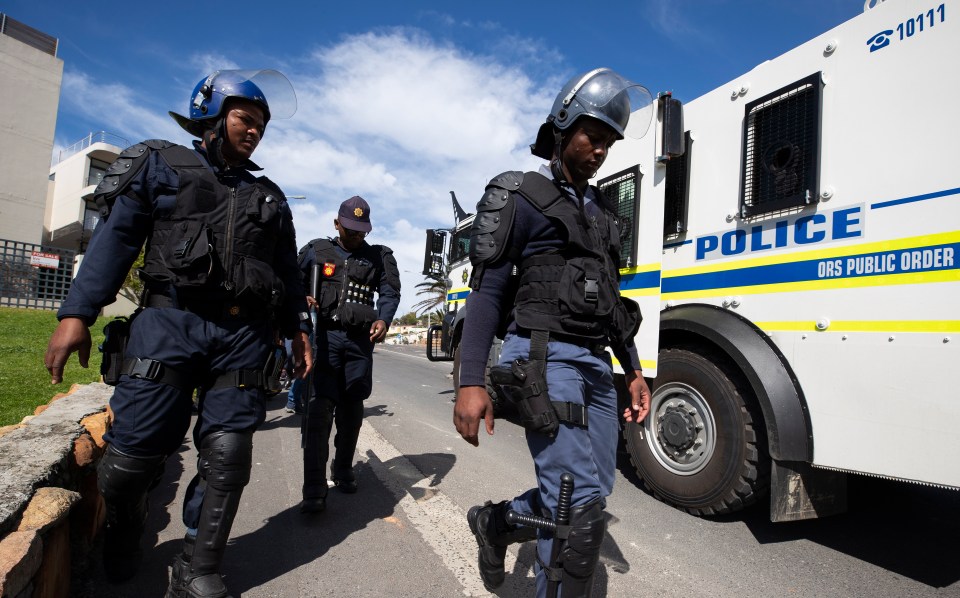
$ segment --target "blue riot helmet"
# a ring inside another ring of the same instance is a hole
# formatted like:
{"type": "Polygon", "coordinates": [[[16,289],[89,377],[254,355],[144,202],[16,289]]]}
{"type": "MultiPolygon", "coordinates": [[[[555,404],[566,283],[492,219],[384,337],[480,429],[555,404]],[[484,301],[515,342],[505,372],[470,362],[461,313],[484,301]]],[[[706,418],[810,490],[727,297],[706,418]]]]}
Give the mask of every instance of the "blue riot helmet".
{"type": "Polygon", "coordinates": [[[653,111],[651,94],[646,88],[622,77],[608,68],[598,68],[572,78],[562,87],[545,122],[540,128],[535,142],[531,147],[532,154],[550,161],[554,149],[559,147],[564,131],[568,130],[580,117],[586,116],[598,119],[612,128],[621,140],[626,136],[637,139],[645,135],[651,122],[653,111]]]}
{"type": "Polygon", "coordinates": [[[224,114],[224,107],[231,98],[247,99],[260,106],[264,112],[264,125],[272,118],[290,118],[297,109],[296,96],[291,84],[283,74],[275,70],[219,70],[200,80],[195,87],[190,99],[189,118],[173,112],[168,113],[184,130],[197,137],[202,137],[205,131],[215,128],[224,114]]]}

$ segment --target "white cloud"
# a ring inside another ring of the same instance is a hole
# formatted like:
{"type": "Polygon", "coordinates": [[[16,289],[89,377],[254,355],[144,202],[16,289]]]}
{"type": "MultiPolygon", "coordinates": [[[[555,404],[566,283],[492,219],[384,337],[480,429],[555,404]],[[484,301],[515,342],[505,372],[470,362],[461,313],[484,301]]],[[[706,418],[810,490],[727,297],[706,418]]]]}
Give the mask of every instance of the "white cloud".
{"type": "MultiPolygon", "coordinates": [[[[188,137],[165,112],[161,112],[149,105],[148,98],[140,91],[115,82],[101,83],[82,73],[67,71],[63,76],[61,93],[63,106],[69,110],[94,123],[109,123],[109,132],[121,135],[132,144],[144,139],[153,138],[163,138],[181,142],[187,141],[188,137]]],[[[77,140],[62,140],[67,145],[77,140]]]]}
{"type": "MultiPolygon", "coordinates": [[[[518,39],[507,59],[472,54],[412,29],[394,29],[348,37],[303,57],[285,57],[293,66],[283,70],[296,89],[300,109],[291,120],[272,120],[254,158],[288,195],[306,195],[308,200],[291,200],[300,246],[313,238],[335,234],[332,223],[340,202],[353,195],[361,195],[371,204],[374,229],[369,242],[385,244],[394,249],[404,286],[400,314],[417,302],[413,287],[422,280],[424,229],[451,226],[454,218],[448,191],[455,190],[462,205],[471,212],[489,179],[505,170],[530,170],[540,163],[527,150],[547,113],[560,82],[529,74],[543,70],[542,60],[535,60],[537,42],[518,39]]],[[[64,78],[64,103],[91,118],[95,115],[132,141],[161,136],[184,144],[188,138],[161,108],[147,107],[159,100],[138,96],[140,92],[116,83],[99,83],[83,75],[67,74],[64,78]]],[[[192,79],[197,72],[235,66],[227,56],[194,61],[179,79],[192,79]]],[[[184,109],[192,86],[177,94],[175,108],[184,109]]]]}

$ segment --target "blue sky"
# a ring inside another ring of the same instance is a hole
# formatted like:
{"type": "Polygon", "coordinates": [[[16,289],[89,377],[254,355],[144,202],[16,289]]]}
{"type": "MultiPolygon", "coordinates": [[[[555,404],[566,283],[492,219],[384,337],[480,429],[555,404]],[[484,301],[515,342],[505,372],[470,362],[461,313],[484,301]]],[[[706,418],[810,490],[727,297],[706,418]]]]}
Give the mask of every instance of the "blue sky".
{"type": "Polygon", "coordinates": [[[334,233],[332,222],[340,201],[358,193],[371,202],[374,231],[369,240],[391,246],[398,257],[404,286],[401,314],[416,302],[413,285],[421,281],[423,229],[452,225],[451,189],[470,212],[488,180],[503,170],[530,169],[539,165],[527,149],[562,83],[579,72],[605,65],[657,92],[667,90],[686,103],[864,11],[862,0],[655,0],[530,3],[500,1],[428,3],[410,2],[202,2],[136,2],[9,0],[0,5],[0,12],[58,38],[64,73],[53,154],[90,133],[103,130],[134,143],[146,138],[164,138],[185,144],[191,139],[166,114],[169,109],[186,114],[188,98],[197,81],[217,68],[274,68],[288,75],[298,95],[299,109],[292,119],[272,121],[254,158],[288,195],[305,195],[307,200],[292,200],[299,244],[334,233]]]}

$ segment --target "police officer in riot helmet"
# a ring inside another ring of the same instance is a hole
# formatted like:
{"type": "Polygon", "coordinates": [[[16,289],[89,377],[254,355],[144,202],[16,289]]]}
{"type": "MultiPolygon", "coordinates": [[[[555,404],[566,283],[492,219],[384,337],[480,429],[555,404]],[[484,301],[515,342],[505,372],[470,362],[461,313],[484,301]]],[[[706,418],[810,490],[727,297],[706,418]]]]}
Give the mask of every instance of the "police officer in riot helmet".
{"type": "Polygon", "coordinates": [[[329,438],[335,423],[334,454],[330,469],[334,486],[345,494],[357,493],[358,485],[353,463],[363,416],[363,401],[370,396],[372,389],[372,357],[374,344],[383,341],[399,305],[401,287],[398,268],[391,249],[383,245],[369,245],[364,238],[372,229],[369,204],[361,197],[354,196],[341,203],[334,225],[338,235],[334,238],[315,239],[301,249],[298,260],[305,281],[310,280],[317,264],[317,296],[307,299],[317,311],[316,356],[313,391],[309,393],[302,420],[304,472],[303,499],[299,509],[304,513],[319,513],[326,509],[329,438]]]}
{"type": "Polygon", "coordinates": [[[94,193],[101,216],[82,266],[58,314],[59,324],[50,340],[44,362],[57,384],[70,353],[76,352],[85,368],[91,347],[90,329],[104,305],[111,303],[143,245],[145,262],[138,272],[145,290],[127,328],[119,320],[108,324],[103,370],[105,382],[117,385],[110,403],[115,419],[105,438],[110,444],[99,466],[98,484],[107,508],[103,566],[110,581],[122,581],[135,576],[142,554],[140,543],[147,515],[148,491],[158,483],[167,457],[178,450],[189,426],[196,392],[197,422],[192,433],[199,452],[198,473],[186,491],[183,516],[187,530],[182,553],[175,558],[167,597],[222,597],[228,594],[219,572],[231,526],[252,466],[252,434],[265,419],[266,395],[275,389],[283,355],[277,344],[281,337],[291,338],[299,375],[305,376],[313,364],[307,336],[311,328],[296,258],[295,231],[283,191],[268,179],[251,173],[261,169],[250,160],[271,118],[289,118],[297,106],[291,85],[281,73],[269,71],[218,71],[199,81],[190,98],[189,117],[170,114],[186,131],[199,138],[190,148],[164,141],[148,140],[122,151],[94,193]]]}
{"type": "Polygon", "coordinates": [[[595,176],[616,140],[644,135],[651,119],[652,103],[647,90],[602,67],[573,78],[562,88],[531,149],[533,154],[550,162],[537,172],[506,172],[492,179],[479,203],[471,234],[470,258],[474,266],[461,350],[460,384],[454,410],[454,426],[466,441],[476,446],[481,423],[493,435],[495,407],[485,383],[485,367],[493,336],[505,333],[500,365],[489,370],[498,410],[513,410],[526,429],[527,444],[536,464],[537,486],[512,499],[471,507],[467,522],[479,545],[479,569],[486,588],[492,591],[505,581],[504,560],[507,545],[538,538],[537,595],[589,596],[605,527],[603,509],[613,486],[619,424],[609,347],[622,365],[631,401],[621,416],[628,422],[642,422],[649,409],[650,391],[643,377],[633,339],[641,320],[636,303],[619,295],[620,234],[614,205],[588,180],[595,176]],[[550,533],[507,522],[507,512],[552,517],[557,514],[561,475],[571,473],[574,487],[569,498],[569,536],[555,541],[550,533]]]}

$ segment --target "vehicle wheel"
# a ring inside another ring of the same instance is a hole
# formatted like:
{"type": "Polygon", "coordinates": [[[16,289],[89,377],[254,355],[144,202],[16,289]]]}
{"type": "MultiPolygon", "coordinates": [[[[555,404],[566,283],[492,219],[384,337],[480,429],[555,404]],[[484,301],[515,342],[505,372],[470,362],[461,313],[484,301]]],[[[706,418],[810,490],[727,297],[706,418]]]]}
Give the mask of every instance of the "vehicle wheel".
{"type": "Polygon", "coordinates": [[[641,425],[628,425],[623,433],[635,470],[657,499],[695,515],[714,515],[736,512],[757,501],[769,488],[769,459],[763,422],[751,390],[740,374],[727,367],[721,359],[711,359],[689,350],[680,348],[661,350],[649,414],[641,425]]]}

